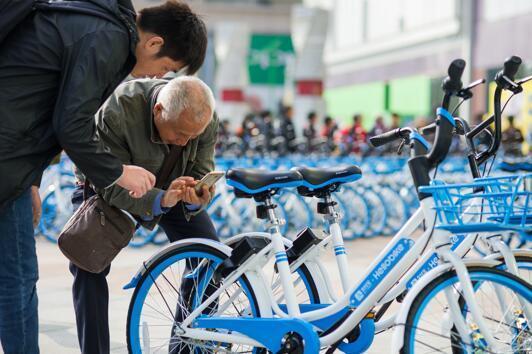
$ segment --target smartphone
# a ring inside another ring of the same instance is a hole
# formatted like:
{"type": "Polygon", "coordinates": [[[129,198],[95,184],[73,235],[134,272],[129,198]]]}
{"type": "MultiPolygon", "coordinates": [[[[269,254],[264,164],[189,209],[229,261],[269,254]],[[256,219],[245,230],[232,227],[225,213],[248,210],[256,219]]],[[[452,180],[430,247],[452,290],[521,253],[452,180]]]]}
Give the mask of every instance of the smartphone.
{"type": "Polygon", "coordinates": [[[202,187],[205,185],[209,188],[214,185],[217,181],[225,175],[225,172],[219,171],[212,171],[207,174],[196,184],[195,189],[196,193],[201,196],[202,191],[202,187]]]}

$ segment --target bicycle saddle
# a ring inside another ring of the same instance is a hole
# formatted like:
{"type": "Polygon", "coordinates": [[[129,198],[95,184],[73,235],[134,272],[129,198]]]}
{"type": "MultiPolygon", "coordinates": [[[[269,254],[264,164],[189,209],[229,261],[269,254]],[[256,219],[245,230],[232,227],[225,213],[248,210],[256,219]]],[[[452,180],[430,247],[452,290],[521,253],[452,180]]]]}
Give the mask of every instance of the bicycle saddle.
{"type": "Polygon", "coordinates": [[[302,186],[313,190],[323,188],[333,184],[337,184],[356,181],[362,177],[362,173],[359,167],[355,165],[351,165],[347,166],[321,168],[299,167],[293,169],[301,174],[304,180],[302,186]]]}
{"type": "Polygon", "coordinates": [[[247,194],[256,194],[270,190],[279,188],[294,187],[300,186],[303,181],[301,175],[296,171],[270,171],[262,169],[229,169],[226,174],[226,178],[227,184],[247,194]]]}

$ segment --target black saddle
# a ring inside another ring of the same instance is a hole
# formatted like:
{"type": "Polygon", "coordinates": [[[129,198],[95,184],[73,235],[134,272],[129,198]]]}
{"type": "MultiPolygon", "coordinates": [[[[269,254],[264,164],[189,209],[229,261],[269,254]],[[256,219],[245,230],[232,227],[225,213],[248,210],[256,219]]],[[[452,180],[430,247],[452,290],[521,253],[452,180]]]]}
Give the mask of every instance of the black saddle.
{"type": "Polygon", "coordinates": [[[355,165],[348,166],[321,168],[299,167],[293,169],[301,174],[304,180],[301,186],[297,190],[302,194],[308,194],[309,191],[325,189],[333,186],[337,186],[343,183],[354,182],[362,177],[362,173],[359,167],[355,165]]]}
{"type": "Polygon", "coordinates": [[[302,176],[296,171],[271,171],[260,169],[229,169],[226,174],[226,180],[227,184],[233,187],[237,190],[249,195],[253,195],[279,188],[293,187],[297,187],[301,185],[303,181],[302,176]]]}

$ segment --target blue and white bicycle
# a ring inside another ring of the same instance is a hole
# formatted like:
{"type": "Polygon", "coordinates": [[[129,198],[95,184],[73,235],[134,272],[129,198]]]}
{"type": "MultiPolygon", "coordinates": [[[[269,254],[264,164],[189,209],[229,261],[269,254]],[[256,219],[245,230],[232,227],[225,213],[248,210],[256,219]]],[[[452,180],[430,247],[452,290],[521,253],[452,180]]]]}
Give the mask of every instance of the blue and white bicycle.
{"type": "MultiPolygon", "coordinates": [[[[474,234],[515,229],[528,231],[528,191],[522,192],[523,179],[509,182],[482,180],[466,186],[454,186],[467,190],[456,194],[447,186],[432,186],[429,172],[443,160],[449,148],[455,121],[447,111],[450,97],[461,89],[460,78],[465,62],[458,60],[451,65],[444,87],[446,94],[438,113],[435,143],[429,153],[409,159],[409,166],[418,191],[421,207],[401,229],[371,265],[362,280],[354,284],[342,279],[344,294],[332,303],[299,303],[293,282],[298,254],[286,250],[286,242],[279,231],[280,223],[275,214],[272,193],[280,188],[297,187],[318,194],[339,183],[357,179],[361,174],[353,168],[319,171],[299,171],[265,173],[237,170],[228,173],[227,178],[242,196],[251,197],[262,203],[257,210],[260,217],[270,220],[270,238],[243,238],[232,249],[219,243],[196,239],[185,240],[171,245],[144,264],[129,286],[135,288],[128,316],[128,347],[133,353],[164,352],[231,352],[318,353],[321,349],[360,354],[369,347],[375,334],[375,309],[407,291],[395,322],[393,352],[510,352],[526,353],[531,347],[530,329],[532,292],[530,283],[497,267],[501,262],[483,259],[463,259],[459,252],[463,242],[453,251],[453,234],[474,234]],[[264,267],[270,259],[275,259],[282,290],[282,302],[275,297],[264,267]],[[414,232],[424,222],[427,229],[418,236],[414,232]],[[437,266],[425,267],[436,256],[437,266]],[[410,277],[406,276],[417,264],[419,269],[410,277]],[[511,202],[517,197],[520,203],[511,202]],[[490,222],[482,222],[485,216],[490,222]]],[[[515,75],[516,58],[505,64],[496,94],[500,103],[500,92],[515,75]]],[[[347,260],[340,246],[343,241],[331,230],[333,244],[338,255],[339,267],[347,269],[347,260]]],[[[321,205],[330,214],[332,205],[321,205]]],[[[302,255],[310,250],[301,248],[302,255]]]]}

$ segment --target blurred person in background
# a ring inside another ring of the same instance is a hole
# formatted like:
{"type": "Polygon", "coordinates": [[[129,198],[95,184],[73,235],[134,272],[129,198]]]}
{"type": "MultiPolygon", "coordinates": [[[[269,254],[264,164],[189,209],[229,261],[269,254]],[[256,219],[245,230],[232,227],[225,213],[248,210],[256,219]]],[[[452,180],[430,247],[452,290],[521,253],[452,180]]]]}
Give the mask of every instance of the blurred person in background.
{"type": "Polygon", "coordinates": [[[342,130],[342,140],[346,147],[348,153],[353,152],[357,154],[363,153],[365,149],[366,145],[367,133],[362,124],[363,122],[363,116],[360,114],[355,114],[353,117],[353,125],[349,128],[342,130]]]}
{"type": "Polygon", "coordinates": [[[226,140],[231,137],[230,125],[230,121],[227,119],[225,119],[220,122],[220,124],[218,133],[219,139],[226,140]]]}
{"type": "Polygon", "coordinates": [[[328,144],[332,152],[335,148],[335,135],[338,129],[338,127],[335,121],[332,117],[328,116],[327,115],[324,119],[323,126],[320,135],[327,140],[327,144],[328,144]]]}
{"type": "MultiPolygon", "coordinates": [[[[398,150],[400,146],[400,141],[397,141],[390,144],[386,144],[384,147],[385,149],[384,154],[391,155],[397,155],[398,150]]],[[[401,118],[399,114],[395,112],[394,111],[391,115],[391,124],[388,130],[393,130],[401,127],[401,118]]]]}
{"type": "Polygon", "coordinates": [[[296,137],[295,128],[292,120],[293,118],[293,110],[291,106],[288,106],[283,108],[281,116],[280,127],[280,134],[285,138],[286,150],[289,152],[295,152],[296,148],[295,143],[296,137]]]}
{"type": "Polygon", "coordinates": [[[258,135],[258,129],[255,122],[253,113],[249,113],[245,115],[245,116],[241,124],[241,126],[237,134],[243,141],[244,145],[244,149],[247,149],[249,147],[249,143],[252,137],[258,135]]]}
{"type": "MultiPolygon", "coordinates": [[[[420,129],[426,126],[431,123],[426,117],[422,116],[418,116],[414,118],[412,123],[411,124],[414,128],[419,130],[420,129]]],[[[434,141],[434,137],[435,138],[434,134],[430,134],[428,135],[424,135],[424,137],[431,145],[434,141]]]]}
{"type": "Polygon", "coordinates": [[[377,116],[373,127],[369,133],[369,137],[371,137],[382,134],[388,130],[384,123],[384,120],[382,116],[377,116]]]}
{"type": "MultiPolygon", "coordinates": [[[[484,151],[490,147],[492,140],[492,138],[489,133],[486,132],[486,129],[484,129],[475,137],[474,141],[477,148],[477,151],[484,151]]],[[[482,123],[484,115],[481,113],[477,114],[476,114],[471,126],[475,126],[481,123],[482,123]]],[[[486,128],[491,131],[491,128],[486,128]]]]}
{"type": "Polygon", "coordinates": [[[453,134],[451,145],[449,149],[449,155],[462,155],[462,154],[465,150],[461,137],[457,134],[453,134]]]}
{"type": "Polygon", "coordinates": [[[317,130],[316,128],[317,116],[316,112],[312,111],[308,113],[307,118],[307,124],[303,130],[303,135],[306,141],[306,149],[309,153],[313,151],[314,144],[317,137],[317,130]]]}
{"type": "Polygon", "coordinates": [[[268,110],[264,110],[257,115],[256,124],[260,134],[264,137],[265,141],[266,150],[270,150],[271,146],[271,142],[275,135],[274,130],[272,113],[268,110]]]}
{"type": "Polygon", "coordinates": [[[515,156],[517,157],[522,156],[522,145],[524,141],[524,137],[520,129],[516,128],[514,124],[514,115],[507,116],[508,126],[502,133],[502,143],[505,155],[515,156]]]}
{"type": "Polygon", "coordinates": [[[419,116],[415,118],[413,124],[414,128],[419,129],[420,129],[428,125],[429,123],[428,119],[426,117],[422,116],[419,116]]]}
{"type": "MultiPolygon", "coordinates": [[[[382,116],[377,116],[375,120],[375,124],[371,130],[368,134],[368,139],[374,136],[379,135],[387,131],[387,129],[384,123],[384,120],[382,116]]],[[[378,147],[371,147],[370,149],[370,153],[373,154],[378,155],[382,155],[386,153],[389,148],[388,144],[378,147]]]]}
{"type": "Polygon", "coordinates": [[[218,135],[216,146],[216,155],[219,156],[223,154],[227,148],[229,141],[232,136],[230,129],[230,123],[228,119],[224,119],[219,122],[218,135]]]}
{"type": "Polygon", "coordinates": [[[399,114],[394,112],[394,113],[391,114],[391,124],[389,130],[391,130],[396,129],[401,127],[401,118],[399,114]]]}

